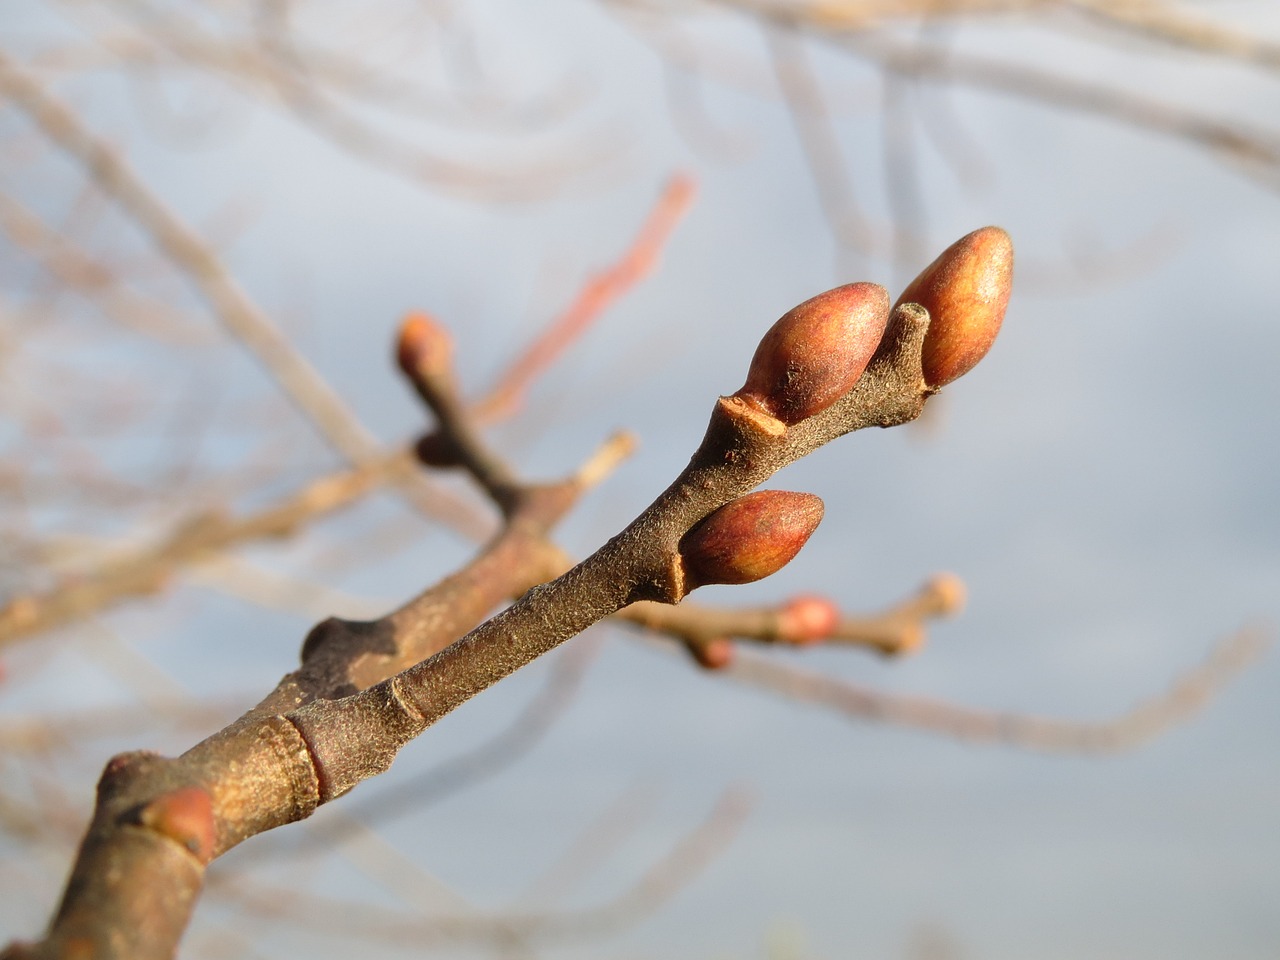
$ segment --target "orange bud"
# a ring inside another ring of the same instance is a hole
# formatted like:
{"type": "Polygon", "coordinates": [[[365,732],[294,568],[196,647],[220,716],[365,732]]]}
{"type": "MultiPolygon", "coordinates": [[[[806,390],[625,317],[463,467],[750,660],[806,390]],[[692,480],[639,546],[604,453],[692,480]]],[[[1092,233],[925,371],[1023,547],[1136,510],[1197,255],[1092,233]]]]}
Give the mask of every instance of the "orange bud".
{"type": "Polygon", "coordinates": [[[883,288],[873,283],[854,283],[830,290],[798,305],[778,320],[763,337],[751,361],[746,384],[735,394],[756,404],[785,424],[793,424],[824,410],[850,390],[863,371],[881,339],[889,314],[888,294],[883,288]]]}
{"type": "Polygon", "coordinates": [[[813,494],[770,490],[748,494],[723,506],[704,519],[685,535],[679,546],[685,577],[685,592],[702,585],[715,583],[732,584],[750,583],[768,576],[785,566],[800,550],[821,521],[823,514],[823,502],[813,494]]]}
{"type": "Polygon", "coordinates": [[[138,819],[141,823],[167,836],[183,845],[202,862],[207,863],[213,856],[215,830],[211,797],[205,790],[197,787],[186,787],[173,790],[158,797],[143,808],[138,819]]]}
{"type": "Polygon", "coordinates": [[[781,641],[799,645],[813,644],[830,637],[839,624],[840,614],[836,605],[826,598],[815,595],[802,595],[791,598],[778,613],[778,633],[781,641]]]}
{"type": "Polygon", "coordinates": [[[954,243],[918,275],[900,296],[898,303],[918,303],[930,313],[930,322],[923,345],[922,365],[925,382],[932,387],[940,387],[967,373],[986,355],[1000,329],[1012,287],[1013,251],[1009,235],[1000,227],[988,226],[972,232],[954,243]]]}
{"type": "Polygon", "coordinates": [[[397,339],[396,352],[397,364],[403,372],[412,377],[420,370],[435,373],[446,371],[451,363],[452,339],[444,327],[424,313],[415,312],[407,314],[402,322],[397,339]]]}

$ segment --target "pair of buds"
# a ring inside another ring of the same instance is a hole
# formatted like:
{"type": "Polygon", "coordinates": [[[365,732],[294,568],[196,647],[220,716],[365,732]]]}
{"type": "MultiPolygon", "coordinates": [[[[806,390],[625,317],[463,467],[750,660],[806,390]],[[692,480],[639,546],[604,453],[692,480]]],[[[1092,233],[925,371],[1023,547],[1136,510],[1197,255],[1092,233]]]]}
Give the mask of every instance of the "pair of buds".
{"type": "MultiPolygon", "coordinates": [[[[892,312],[885,288],[866,282],[842,286],[801,303],[778,320],[763,337],[752,359],[746,382],[734,396],[789,427],[823,411],[850,391],[878,349],[892,312]]],[[[955,242],[915,278],[894,306],[912,302],[926,308],[930,318],[920,359],[925,391],[932,392],[967,373],[985,356],[999,331],[1011,289],[1013,255],[1009,234],[997,227],[984,227],[955,242]]],[[[811,494],[761,490],[739,498],[716,510],[683,536],[679,548],[688,590],[703,584],[752,582],[776,572],[797,554],[822,519],[823,502],[811,494]]]]}

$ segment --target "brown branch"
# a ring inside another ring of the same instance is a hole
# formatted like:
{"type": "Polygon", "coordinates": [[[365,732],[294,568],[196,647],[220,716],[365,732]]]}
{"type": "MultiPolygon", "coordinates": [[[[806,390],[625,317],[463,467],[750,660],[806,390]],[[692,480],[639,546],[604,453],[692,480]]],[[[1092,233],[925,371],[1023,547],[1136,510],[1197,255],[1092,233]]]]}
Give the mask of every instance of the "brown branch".
{"type": "MultiPolygon", "coordinates": [[[[868,426],[888,426],[917,417],[929,392],[920,370],[920,354],[929,315],[921,308],[911,303],[899,308],[875,358],[850,391],[813,415],[788,424],[735,395],[718,401],[705,439],[682,474],[648,509],[609,543],[565,574],[526,593],[521,600],[439,653],[396,676],[340,700],[311,702],[289,715],[312,750],[321,781],[321,800],[333,799],[389,764],[400,748],[461,703],[604,617],[638,600],[678,601],[699,580],[686,580],[680,543],[698,521],[754,488],[782,467],[841,435],[868,426]],[[351,751],[359,743],[358,761],[351,751]]],[[[747,540],[742,549],[756,549],[747,540]]]]}
{"type": "Polygon", "coordinates": [[[835,133],[823,95],[804,48],[792,31],[766,28],[765,32],[773,70],[817,190],[820,209],[837,241],[845,247],[867,255],[879,246],[877,234],[863,216],[854,194],[850,169],[835,133]]]}
{"type": "MultiPolygon", "coordinates": [[[[285,713],[302,704],[340,696],[364,688],[442,648],[480,620],[498,603],[553,574],[560,555],[547,549],[545,534],[585,489],[600,479],[629,445],[615,440],[568,481],[546,486],[522,486],[512,493],[504,529],[475,559],[457,573],[379,621],[359,622],[330,619],[317,626],[304,643],[301,668],[285,677],[260,704],[231,725],[173,761],[142,752],[115,757],[103,775],[95,815],[49,935],[33,955],[58,956],[78,943],[96,943],[104,956],[140,958],[170,955],[195,904],[207,862],[252,835],[310,815],[319,799],[321,783],[309,748],[285,713]]],[[[27,956],[27,948],[16,944],[5,956],[27,956]]],[[[349,746],[358,753],[365,749],[354,741],[349,746]]]]}
{"type": "Polygon", "coordinates": [[[855,719],[897,725],[957,739],[998,744],[1051,753],[1111,753],[1134,749],[1187,719],[1211,701],[1219,689],[1261,655],[1271,643],[1261,630],[1245,630],[1215,645],[1203,663],[1176,678],[1165,690],[1114,719],[1101,721],[1074,721],[964,707],[944,701],[886,693],[776,661],[743,655],[725,672],[728,677],[796,701],[822,706],[855,719]]]}
{"type": "Polygon", "coordinates": [[[726,666],[732,661],[734,640],[769,645],[806,646],[823,642],[870,648],[888,657],[917,652],[925,641],[925,620],[957,614],[963,605],[964,587],[959,578],[945,573],[927,581],[916,593],[879,614],[867,616],[843,615],[829,599],[811,595],[798,596],[778,606],[750,608],[719,608],[688,602],[673,606],[652,602],[639,602],[618,612],[615,617],[682,641],[701,665],[713,668],[726,666]]]}
{"type": "MultiPolygon", "coordinates": [[[[505,523],[499,535],[465,568],[383,619],[368,622],[324,621],[303,644],[302,665],[242,718],[174,760],[143,753],[123,754],[110,761],[100,783],[96,810],[48,937],[32,949],[13,947],[9,956],[57,956],[80,944],[104,956],[142,959],[171,955],[195,905],[208,862],[255,834],[301,818],[388,767],[402,746],[457,705],[603,617],[636,600],[676,601],[703,582],[745,582],[768,574],[792,558],[820,518],[820,501],[806,494],[745,494],[789,462],[854,429],[898,424],[915,418],[932,392],[921,363],[950,349],[990,340],[1001,321],[1010,280],[1011,256],[1004,233],[988,227],[955,244],[916,281],[917,286],[944,262],[956,268],[943,295],[920,288],[938,312],[931,329],[925,308],[908,302],[890,312],[886,291],[871,284],[853,284],[818,296],[785,315],[763,338],[740,391],[716,403],[706,436],[685,470],[628,528],[568,573],[527,591],[516,604],[450,643],[504,598],[542,580],[559,560],[546,546],[546,533],[601,471],[598,461],[561,484],[502,490],[505,523]],[[996,297],[971,302],[967,313],[953,315],[947,294],[989,283],[996,297]]],[[[401,337],[401,366],[436,380],[423,397],[439,404],[442,364],[432,364],[431,342],[401,337]]],[[[941,384],[975,363],[980,354],[938,365],[941,384]]]]}

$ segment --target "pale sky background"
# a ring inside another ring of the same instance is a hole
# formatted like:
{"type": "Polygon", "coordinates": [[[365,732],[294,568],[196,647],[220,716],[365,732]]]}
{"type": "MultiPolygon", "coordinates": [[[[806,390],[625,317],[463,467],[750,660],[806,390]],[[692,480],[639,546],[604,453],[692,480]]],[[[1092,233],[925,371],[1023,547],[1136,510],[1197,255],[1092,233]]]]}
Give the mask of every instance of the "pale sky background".
{"type": "MultiPolygon", "coordinates": [[[[959,573],[971,591],[963,617],[937,626],[921,655],[889,663],[848,650],[804,651],[788,660],[885,690],[1062,718],[1105,719],[1152,695],[1244,623],[1280,623],[1280,307],[1280,195],[1187,143],[1001,94],[923,85],[918,94],[948,147],[960,142],[980,176],[965,184],[913,120],[928,260],[954,238],[988,222],[1006,227],[1018,251],[1015,293],[997,346],[977,370],[948,389],[928,425],[850,436],[782,473],[769,485],[821,494],[827,519],[791,567],[755,587],[709,590],[705,600],[745,604],[821,590],[856,611],[888,604],[940,569],[959,573]]],[[[1197,717],[1137,751],[1106,757],[1046,756],[861,722],[750,690],[607,628],[583,688],[547,739],[502,773],[384,828],[395,848],[482,908],[503,908],[544,872],[590,823],[621,804],[637,822],[564,905],[596,904],[626,887],[710,811],[726,787],[751,796],[751,815],[728,849],[655,915],[605,940],[535,949],[540,957],[696,958],[813,957],[922,958],[931,938],[980,960],[1274,958],[1280,950],[1280,657],[1272,650],[1197,717]]],[[[653,276],[617,304],[538,388],[525,415],[492,435],[531,476],[562,473],[619,426],[638,434],[640,451],[561,528],[560,543],[584,554],[624,524],[673,477],[698,442],[715,396],[738,388],[759,334],[791,305],[837,283],[871,279],[898,291],[913,268],[837,249],[787,112],[778,101],[760,31],[724,13],[700,20],[700,50],[719,52],[698,89],[707,122],[691,137],[669,97],[688,97],[636,27],[604,5],[489,3],[471,12],[482,62],[504,88],[526,94],[565,83],[577,105],[543,147],[588,142],[603,155],[549,200],[501,206],[446,196],[354,158],[269,108],[235,106],[195,138],[168,134],[136,87],[105,79],[63,87],[177,211],[197,222],[236,201],[252,215],[225,255],[237,275],[383,440],[414,432],[422,416],[387,364],[392,333],[405,309],[428,309],[454,330],[463,381],[480,390],[538,325],[624,247],[670,173],[691,172],[700,191],[653,276]]],[[[1280,115],[1280,77],[1132,40],[1099,45],[1101,30],[1078,24],[1056,33],[1001,21],[951,27],[937,39],[1266,127],[1280,115]]],[[[309,622],[189,585],[106,617],[108,627],[194,692],[256,697],[290,666],[309,622]]],[[[874,223],[887,222],[877,74],[819,44],[813,50],[854,189],[874,223]]],[[[541,662],[457,711],[331,812],[356,814],[365,800],[503,730],[540,688],[550,666],[541,662]]],[[[327,568],[330,586],[394,603],[446,571],[464,547],[445,534],[385,557],[327,568]]],[[[267,387],[253,364],[229,346],[210,353],[207,376],[178,375],[165,389],[211,391],[228,423],[267,387]]],[[[307,573],[345,549],[342,518],[295,542],[252,547],[244,554],[273,569],[307,573]]],[[[0,931],[29,936],[45,921],[67,864],[50,858],[0,912],[0,931]]],[[[290,925],[260,940],[261,957],[346,956],[360,944],[328,940],[290,925]]],[[[377,900],[386,894],[336,859],[304,868],[319,891],[377,900]]],[[[1206,13],[1280,41],[1278,8],[1262,2],[1198,5],[1206,13]]],[[[60,646],[66,677],[89,698],[112,695],[92,659],[60,646]]],[[[37,48],[51,24],[2,4],[18,52],[37,48]]],[[[190,932],[189,950],[233,918],[206,903],[190,932]]],[[[298,422],[299,481],[328,462],[298,422]]],[[[0,709],[22,712],[53,689],[3,690],[0,709]]],[[[516,164],[531,148],[514,136],[485,158],[516,164]]],[[[359,519],[403,516],[390,498],[374,498],[359,519]]],[[[244,455],[228,425],[209,457],[244,455]]],[[[265,874],[286,881],[299,869],[281,856],[265,874]]],[[[178,751],[190,738],[163,738],[137,745],[178,751]]],[[[85,765],[84,800],[106,752],[85,765]]],[[[475,955],[443,947],[403,955],[475,955]]],[[[233,869],[252,843],[212,869],[233,869]]]]}

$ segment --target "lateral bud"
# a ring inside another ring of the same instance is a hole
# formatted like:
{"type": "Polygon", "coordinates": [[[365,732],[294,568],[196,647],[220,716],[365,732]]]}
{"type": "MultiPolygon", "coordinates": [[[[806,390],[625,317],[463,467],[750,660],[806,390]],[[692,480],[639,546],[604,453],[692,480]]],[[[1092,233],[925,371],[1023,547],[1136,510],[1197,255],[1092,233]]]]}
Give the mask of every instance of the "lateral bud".
{"type": "Polygon", "coordinates": [[[727,668],[733,661],[735,654],[735,649],[732,641],[727,637],[720,636],[709,639],[690,640],[686,641],[686,648],[697,664],[705,670],[719,670],[727,668]]]}
{"type": "Polygon", "coordinates": [[[879,344],[889,316],[889,298],[883,286],[862,282],[838,287],[805,301],[782,316],[763,337],[752,359],[746,382],[735,396],[753,404],[789,426],[825,410],[853,387],[879,344]]]}
{"type": "Polygon", "coordinates": [[[682,538],[678,547],[684,577],[683,594],[706,584],[744,584],[767,577],[783,567],[800,551],[823,518],[823,502],[813,494],[770,490],[751,493],[730,502],[703,519],[682,538]]]}
{"type": "Polygon", "coordinates": [[[898,299],[898,303],[917,303],[929,311],[930,321],[922,349],[922,368],[926,384],[932,388],[944,386],[968,372],[987,354],[1001,327],[1012,287],[1013,251],[1010,236],[1000,227],[988,226],[974,231],[952,244],[916,277],[898,299]]]}
{"type": "Polygon", "coordinates": [[[840,611],[832,601],[825,597],[807,594],[791,598],[778,612],[778,635],[781,642],[802,646],[820,643],[834,633],[840,623],[840,611]]]}

